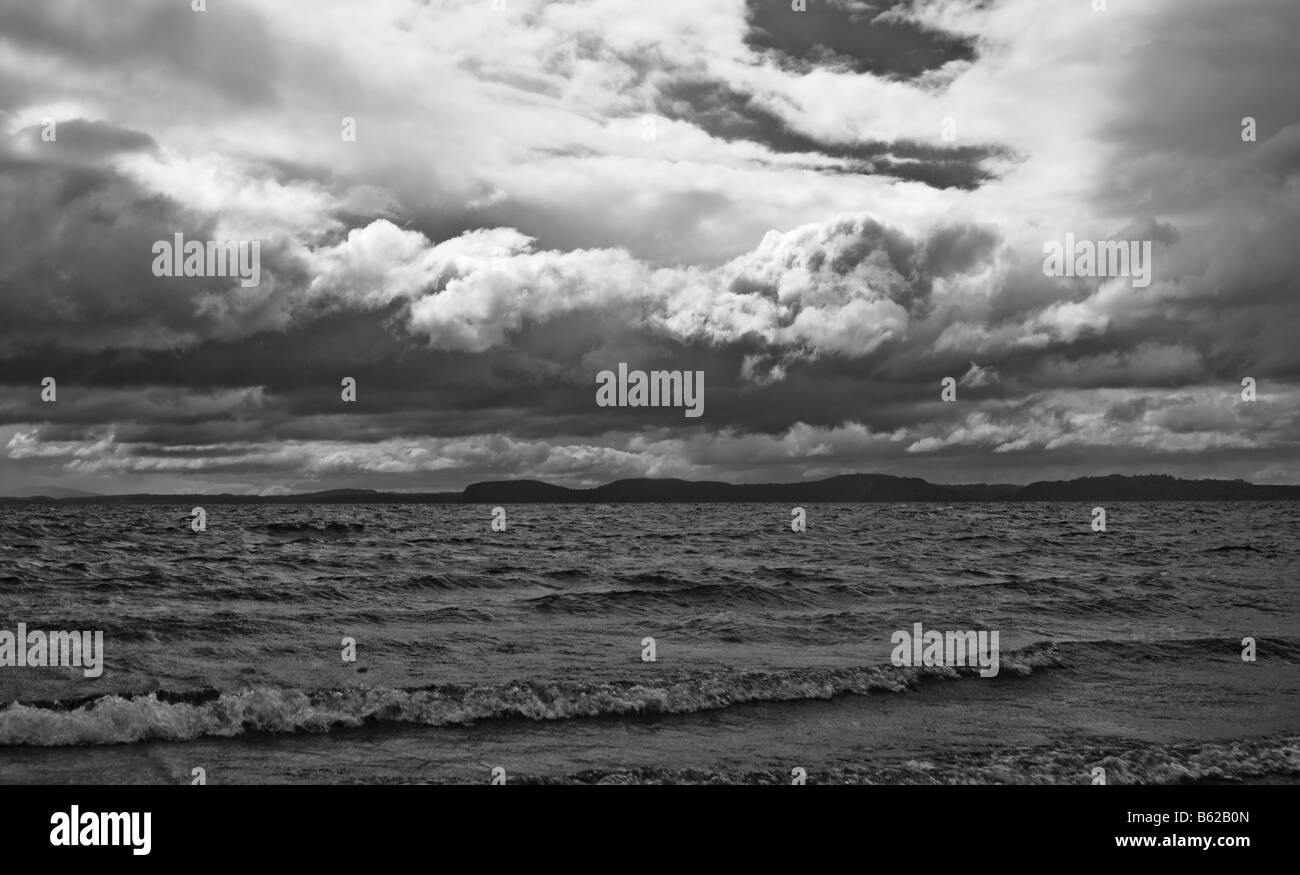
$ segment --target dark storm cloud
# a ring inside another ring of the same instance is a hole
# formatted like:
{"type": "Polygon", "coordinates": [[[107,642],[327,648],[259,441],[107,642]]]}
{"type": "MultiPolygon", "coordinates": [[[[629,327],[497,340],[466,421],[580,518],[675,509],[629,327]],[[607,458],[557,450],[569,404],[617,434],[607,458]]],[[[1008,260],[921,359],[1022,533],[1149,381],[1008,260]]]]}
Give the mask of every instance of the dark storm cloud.
{"type": "Polygon", "coordinates": [[[0,208],[0,221],[6,232],[0,240],[0,261],[6,268],[0,275],[0,297],[5,301],[7,317],[0,334],[0,348],[54,341],[64,345],[112,345],[127,348],[181,333],[192,321],[192,302],[176,287],[151,275],[151,245],[186,225],[172,205],[106,169],[62,167],[28,161],[0,166],[0,189],[9,208],[0,208]]]}
{"type": "MultiPolygon", "coordinates": [[[[153,244],[181,232],[188,239],[215,239],[215,217],[186,210],[109,167],[93,162],[113,151],[149,145],[145,136],[108,127],[74,123],[53,142],[26,149],[0,145],[0,253],[0,299],[5,302],[6,318],[0,329],[0,351],[53,344],[66,349],[150,349],[185,345],[213,333],[221,314],[202,310],[201,299],[220,295],[239,280],[226,277],[158,277],[153,275],[153,244]]],[[[293,270],[269,244],[260,250],[264,276],[293,270]]],[[[30,130],[16,140],[30,139],[30,130]]]]}
{"type": "Polygon", "coordinates": [[[944,147],[907,141],[890,142],[872,141],[841,143],[818,139],[792,130],[777,114],[746,94],[719,80],[683,77],[672,80],[659,90],[657,110],[667,117],[692,123],[711,135],[728,142],[746,141],[758,143],[778,153],[820,155],[849,161],[848,166],[836,171],[887,176],[924,183],[939,188],[953,187],[971,189],[995,177],[983,163],[992,157],[1009,157],[1010,151],[1003,147],[967,145],[944,147]]]}
{"type": "Polygon", "coordinates": [[[49,136],[43,137],[46,132],[45,125],[33,126],[17,132],[8,142],[0,140],[0,168],[9,163],[37,163],[98,165],[105,159],[119,153],[152,151],[157,145],[151,136],[143,132],[119,127],[105,122],[81,119],[50,119],[54,123],[49,130],[49,136]]]}
{"type": "Polygon", "coordinates": [[[746,42],[755,49],[767,52],[781,64],[802,70],[815,66],[828,66],[891,78],[910,79],[954,61],[969,61],[975,58],[975,47],[970,39],[928,29],[895,16],[882,16],[888,5],[851,0],[808,0],[806,11],[796,12],[788,0],[747,0],[749,31],[746,35],[746,42]]]}

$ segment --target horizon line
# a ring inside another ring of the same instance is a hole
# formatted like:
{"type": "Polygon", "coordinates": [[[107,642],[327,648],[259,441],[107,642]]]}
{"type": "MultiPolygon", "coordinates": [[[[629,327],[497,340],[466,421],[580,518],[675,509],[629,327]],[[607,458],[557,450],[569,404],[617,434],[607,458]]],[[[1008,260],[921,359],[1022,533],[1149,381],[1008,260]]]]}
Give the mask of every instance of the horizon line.
{"type": "Polygon", "coordinates": [[[1025,488],[1039,484],[1068,484],[1082,481],[1119,478],[1128,480],[1159,478],[1184,483],[1206,483],[1237,484],[1260,488],[1300,488],[1300,484],[1278,483],[1259,483],[1241,478],[1202,477],[1192,479],[1164,473],[1121,474],[1115,473],[1087,475],[1055,480],[1035,480],[1025,483],[983,481],[964,483],[933,482],[917,476],[858,471],[799,481],[752,481],[694,480],[677,477],[629,477],[610,480],[591,486],[574,486],[528,477],[473,481],[458,489],[339,487],[297,492],[130,492],[98,493],[51,485],[46,488],[75,494],[55,495],[39,492],[20,494],[0,494],[0,500],[14,501],[31,500],[67,501],[137,497],[160,498],[231,498],[273,500],[353,493],[377,496],[462,496],[473,487],[508,484],[534,484],[576,492],[589,492],[621,483],[653,482],[732,487],[805,487],[841,478],[862,477],[880,477],[903,481],[918,481],[932,487],[959,489],[990,488],[1025,488]]]}

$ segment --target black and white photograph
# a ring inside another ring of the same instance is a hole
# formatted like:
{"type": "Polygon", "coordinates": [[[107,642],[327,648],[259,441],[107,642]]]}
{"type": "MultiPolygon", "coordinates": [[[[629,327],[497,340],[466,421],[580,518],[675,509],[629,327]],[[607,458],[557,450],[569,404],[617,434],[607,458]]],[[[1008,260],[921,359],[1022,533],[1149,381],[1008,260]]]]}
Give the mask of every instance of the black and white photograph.
{"type": "MultiPolygon", "coordinates": [[[[119,787],[119,806],[40,808],[24,839],[51,849],[118,844],[117,859],[149,855],[165,810],[223,787],[297,785],[438,799],[444,785],[851,785],[869,807],[923,784],[934,809],[965,807],[962,787],[1074,785],[1051,797],[1090,801],[1140,785],[1164,801],[1080,831],[1095,846],[1192,848],[1225,865],[1244,860],[1263,809],[1231,802],[1230,788],[1300,783],[1300,2],[1279,0],[0,0],[0,784],[6,809],[40,788],[119,787]],[[1216,791],[1214,825],[1173,801],[1216,791]]],[[[810,790],[774,790],[767,805],[796,805],[810,790]]]]}

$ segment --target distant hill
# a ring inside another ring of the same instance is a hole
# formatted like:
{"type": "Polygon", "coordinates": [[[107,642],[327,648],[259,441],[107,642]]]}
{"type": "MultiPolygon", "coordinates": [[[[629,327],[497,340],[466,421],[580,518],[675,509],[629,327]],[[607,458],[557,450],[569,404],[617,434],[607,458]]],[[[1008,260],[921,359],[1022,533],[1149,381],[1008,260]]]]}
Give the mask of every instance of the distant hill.
{"type": "Polygon", "coordinates": [[[605,503],[686,502],[690,503],[769,502],[955,501],[964,499],[964,493],[950,487],[934,485],[918,478],[905,478],[874,474],[852,474],[804,483],[769,484],[731,484],[713,481],[690,481],[671,479],[633,479],[621,480],[590,489],[571,489],[537,482],[535,490],[523,481],[486,482],[473,484],[463,491],[461,501],[473,503],[548,502],[605,503]]]}
{"type": "Polygon", "coordinates": [[[22,490],[32,496],[37,497],[62,499],[67,498],[87,498],[98,497],[97,493],[88,492],[51,485],[35,487],[29,486],[22,490]]]}
{"type": "Polygon", "coordinates": [[[63,504],[135,503],[201,505],[239,503],[278,504],[413,503],[709,503],[764,502],[795,503],[836,502],[965,502],[1015,501],[1106,502],[1141,501],[1300,501],[1300,486],[1256,485],[1243,480],[1184,480],[1165,475],[1085,477],[1067,481],[1038,481],[1025,486],[1010,484],[935,485],[919,478],[876,474],[851,474],[798,483],[732,484],[723,482],[641,478],[620,480],[592,488],[576,489],[534,480],[489,481],[471,484],[461,492],[401,493],[359,489],[342,489],[291,495],[77,495],[24,498],[0,498],[0,503],[50,502],[63,504]]]}
{"type": "Polygon", "coordinates": [[[1300,497],[1300,486],[1255,485],[1243,480],[1185,480],[1166,475],[1150,475],[1132,476],[1111,475],[1099,477],[1087,477],[1066,481],[1042,481],[1029,484],[1015,494],[1015,499],[1022,501],[1103,501],[1294,500],[1300,497]]]}
{"type": "Polygon", "coordinates": [[[459,496],[459,501],[466,502],[522,503],[528,502],[561,503],[573,501],[574,490],[564,487],[533,480],[514,480],[474,484],[466,488],[459,496]],[[481,497],[470,497],[472,493],[481,497]]]}
{"type": "Polygon", "coordinates": [[[1181,480],[1166,475],[1093,477],[1061,482],[1037,482],[1024,486],[1005,484],[934,485],[923,479],[876,474],[853,474],[800,483],[772,484],[730,484],[721,482],[666,479],[624,479],[590,489],[572,489],[534,481],[504,481],[475,483],[463,490],[462,502],[505,504],[531,502],[569,503],[720,502],[896,502],[1033,501],[1185,501],[1208,500],[1300,500],[1300,486],[1257,486],[1241,480],[1181,480]]]}

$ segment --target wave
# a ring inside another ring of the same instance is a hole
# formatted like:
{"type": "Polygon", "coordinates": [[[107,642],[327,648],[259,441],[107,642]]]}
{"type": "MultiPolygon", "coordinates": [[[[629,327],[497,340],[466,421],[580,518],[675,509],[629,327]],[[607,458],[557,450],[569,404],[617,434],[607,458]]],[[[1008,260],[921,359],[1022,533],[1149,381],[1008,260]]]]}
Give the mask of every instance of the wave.
{"type": "MultiPolygon", "coordinates": [[[[1097,662],[1181,661],[1188,659],[1221,658],[1239,662],[1242,650],[1241,639],[1227,636],[1172,639],[1130,640],[1107,640],[1043,643],[1032,646],[1051,649],[1061,654],[1061,665],[1081,668],[1097,662]]],[[[1256,637],[1257,654],[1293,663],[1300,663],[1300,639],[1256,637]]]]}
{"type": "MultiPolygon", "coordinates": [[[[322,732],[374,723],[402,723],[435,726],[465,725],[488,720],[517,719],[543,721],[604,717],[685,714],[757,702],[791,702],[857,694],[906,692],[927,680],[977,676],[978,668],[872,666],[737,673],[722,671],[648,682],[523,681],[499,684],[447,685],[410,689],[368,687],[310,692],[292,688],[260,687],[232,691],[202,690],[177,693],[111,694],[71,703],[12,703],[0,710],[0,746],[56,746],[128,743],[150,740],[184,741],[206,736],[229,737],[252,732],[322,732]]],[[[1030,649],[1001,655],[1001,675],[1023,676],[1060,662],[1054,652],[1030,649]]]]}
{"type": "MultiPolygon", "coordinates": [[[[880,693],[906,693],[929,681],[977,679],[979,667],[872,666],[745,672],[716,671],[644,681],[589,682],[528,680],[494,684],[453,684],[404,689],[369,687],[311,691],[277,687],[106,695],[69,702],[14,702],[0,709],[0,746],[57,746],[112,744],[156,740],[184,741],[206,736],[229,737],[255,732],[281,733],[320,732],[380,723],[452,726],[495,720],[553,721],[586,718],[674,715],[716,710],[751,703],[783,703],[880,693]]],[[[1239,658],[1238,646],[1231,639],[1203,638],[1166,641],[1110,641],[1042,642],[999,653],[1000,670],[995,682],[1013,681],[1047,670],[1082,671],[1103,661],[1183,660],[1189,656],[1239,658]]],[[[1300,642],[1287,639],[1258,639],[1259,652],[1300,663],[1300,642]]]]}

